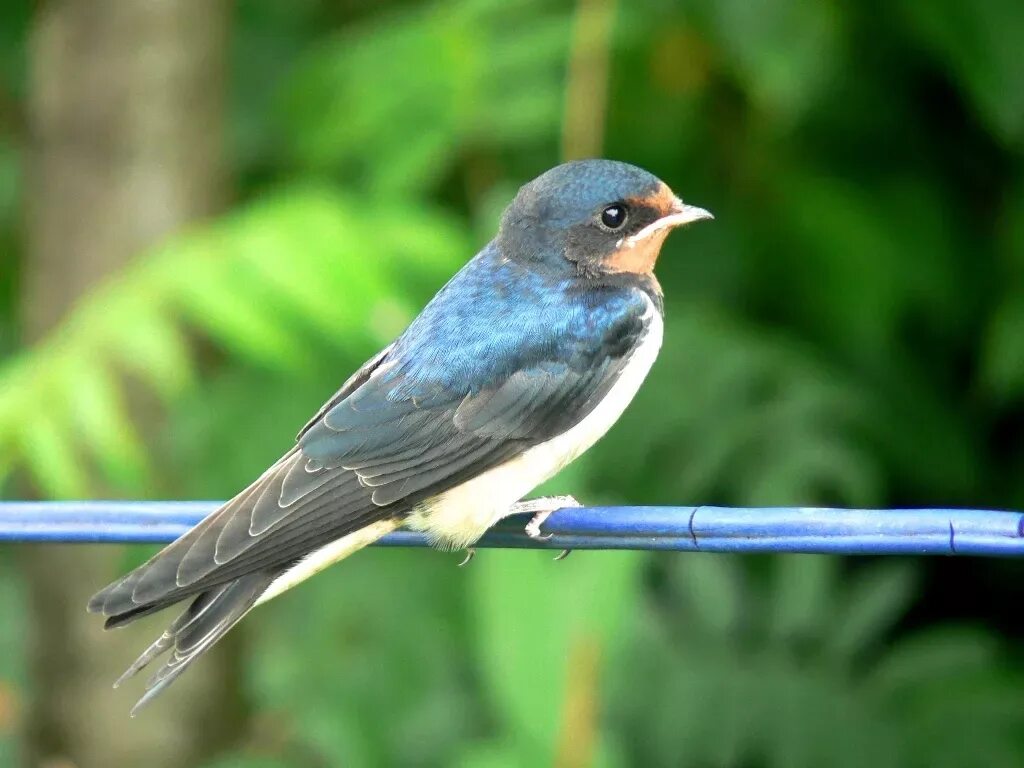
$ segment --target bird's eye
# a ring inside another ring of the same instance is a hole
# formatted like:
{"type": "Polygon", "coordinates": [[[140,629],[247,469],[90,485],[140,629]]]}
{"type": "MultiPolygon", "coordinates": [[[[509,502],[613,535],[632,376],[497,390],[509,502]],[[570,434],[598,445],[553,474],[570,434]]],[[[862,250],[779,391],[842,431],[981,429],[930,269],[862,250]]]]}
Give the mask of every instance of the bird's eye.
{"type": "Polygon", "coordinates": [[[627,207],[621,204],[616,204],[606,207],[601,214],[601,223],[610,230],[616,230],[621,228],[625,223],[627,216],[627,207]]]}

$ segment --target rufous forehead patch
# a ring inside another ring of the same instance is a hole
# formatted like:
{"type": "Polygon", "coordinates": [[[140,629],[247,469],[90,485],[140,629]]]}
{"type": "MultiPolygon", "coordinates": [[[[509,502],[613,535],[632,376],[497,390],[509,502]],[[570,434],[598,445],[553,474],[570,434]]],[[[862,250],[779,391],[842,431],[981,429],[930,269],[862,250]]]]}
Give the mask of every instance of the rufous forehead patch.
{"type": "Polygon", "coordinates": [[[658,188],[652,193],[646,196],[627,199],[625,202],[633,206],[646,207],[654,210],[660,216],[668,215],[674,209],[677,199],[671,189],[664,183],[660,183],[658,188]]]}

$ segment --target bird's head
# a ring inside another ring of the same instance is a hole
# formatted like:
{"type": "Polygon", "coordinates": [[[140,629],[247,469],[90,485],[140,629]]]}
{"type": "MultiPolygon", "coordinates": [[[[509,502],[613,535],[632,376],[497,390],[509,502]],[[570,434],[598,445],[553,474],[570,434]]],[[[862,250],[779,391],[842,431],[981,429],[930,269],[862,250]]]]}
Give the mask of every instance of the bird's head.
{"type": "Polygon", "coordinates": [[[570,162],[553,168],[522,187],[503,215],[497,243],[505,257],[538,263],[557,270],[571,264],[583,275],[619,273],[651,274],[666,236],[673,228],[713,216],[708,211],[682,202],[663,181],[640,168],[617,161],[593,159],[570,162]]]}

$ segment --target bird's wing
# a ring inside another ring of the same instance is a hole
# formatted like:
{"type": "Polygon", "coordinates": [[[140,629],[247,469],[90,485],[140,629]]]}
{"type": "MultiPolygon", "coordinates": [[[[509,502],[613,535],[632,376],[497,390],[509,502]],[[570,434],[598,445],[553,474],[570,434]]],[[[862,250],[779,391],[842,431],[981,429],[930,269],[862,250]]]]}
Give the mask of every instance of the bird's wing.
{"type": "MultiPolygon", "coordinates": [[[[551,326],[524,336],[508,354],[508,365],[486,377],[469,372],[463,379],[446,377],[446,386],[423,374],[420,367],[395,358],[378,367],[363,385],[329,409],[299,437],[301,454],[327,472],[340,469],[354,473],[361,484],[372,491],[371,502],[382,507],[402,502],[409,506],[437,494],[509,460],[526,449],[561,434],[584,418],[604,397],[647,332],[654,311],[646,297],[638,294],[626,310],[593,320],[586,342],[565,343],[565,333],[551,326]]],[[[486,350],[488,370],[495,371],[494,358],[504,353],[493,348],[486,350]]]]}
{"type": "Polygon", "coordinates": [[[517,349],[517,366],[486,382],[467,382],[456,388],[419,376],[415,362],[381,354],[349,382],[301,433],[297,446],[263,474],[259,480],[153,559],[95,596],[89,609],[125,620],[254,571],[282,566],[376,520],[404,515],[417,503],[511,459],[529,447],[559,435],[588,414],[614,383],[649,326],[643,303],[634,310],[608,319],[592,343],[571,353],[559,352],[554,339],[532,339],[528,362],[517,349]]]}

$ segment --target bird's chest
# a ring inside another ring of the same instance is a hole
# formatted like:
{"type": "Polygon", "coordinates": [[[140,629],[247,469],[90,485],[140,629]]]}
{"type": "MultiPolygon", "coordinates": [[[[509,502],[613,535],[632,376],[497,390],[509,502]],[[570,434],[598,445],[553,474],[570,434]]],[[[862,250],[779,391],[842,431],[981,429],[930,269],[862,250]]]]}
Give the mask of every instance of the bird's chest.
{"type": "Polygon", "coordinates": [[[412,528],[426,532],[440,547],[451,549],[463,548],[473,543],[498,520],[505,516],[514,503],[554,475],[588,449],[610,429],[633,399],[655,360],[662,344],[663,324],[660,314],[653,312],[649,327],[642,341],[633,352],[618,378],[598,405],[575,425],[552,439],[534,446],[515,458],[490,470],[423,503],[408,517],[407,524],[412,528]]]}

